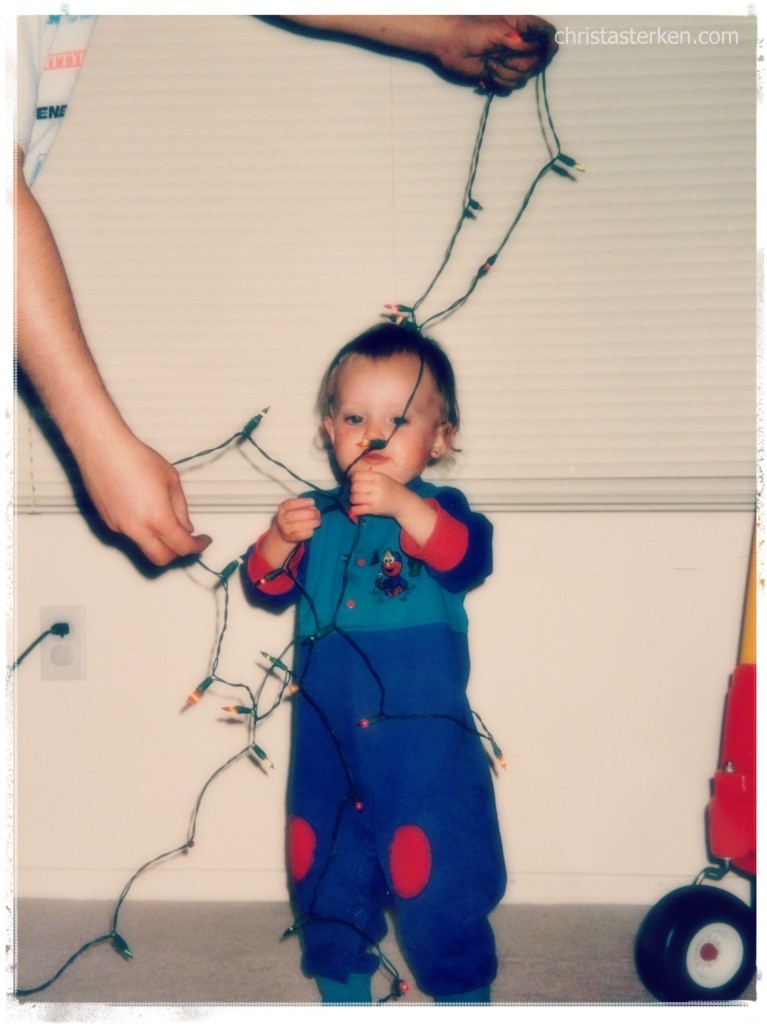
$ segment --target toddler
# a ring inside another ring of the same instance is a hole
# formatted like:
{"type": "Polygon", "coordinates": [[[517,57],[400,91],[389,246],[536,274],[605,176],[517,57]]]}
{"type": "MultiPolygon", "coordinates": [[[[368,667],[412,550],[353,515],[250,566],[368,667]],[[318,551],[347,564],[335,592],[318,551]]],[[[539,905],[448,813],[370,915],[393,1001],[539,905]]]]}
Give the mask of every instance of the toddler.
{"type": "Polygon", "coordinates": [[[289,801],[288,860],[301,927],[304,971],[316,978],[323,1002],[371,1002],[370,978],[380,963],[370,951],[386,933],[384,910],[393,905],[408,962],[421,989],[439,1002],[488,1002],[497,967],[493,934],[487,918],[504,893],[506,877],[488,762],[466,698],[469,664],[464,594],[492,572],[491,525],[455,488],[439,488],[421,479],[422,471],[452,450],[459,423],[453,370],[443,350],[411,325],[384,324],[369,330],[342,348],[325,374],[318,399],[323,429],[341,484],[335,492],[316,492],[281,502],[272,525],[247,553],[246,574],[253,595],[275,609],[298,601],[295,732],[289,801]]]}

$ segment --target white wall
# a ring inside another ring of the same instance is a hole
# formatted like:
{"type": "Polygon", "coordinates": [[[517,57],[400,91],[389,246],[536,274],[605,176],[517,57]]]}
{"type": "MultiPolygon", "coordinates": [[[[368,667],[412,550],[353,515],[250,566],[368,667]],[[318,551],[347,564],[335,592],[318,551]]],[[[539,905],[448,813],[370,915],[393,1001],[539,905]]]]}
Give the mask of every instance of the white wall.
{"type": "MultiPolygon", "coordinates": [[[[493,577],[471,597],[472,701],[504,750],[510,769],[498,776],[496,789],[511,880],[507,900],[650,903],[707,864],[703,815],[716,759],[728,675],[735,664],[752,517],[741,513],[578,514],[496,514],[496,568],[493,577]]],[[[219,623],[209,580],[201,570],[175,570],[152,581],[142,578],[122,554],[97,542],[78,515],[18,518],[18,644],[37,635],[40,605],[74,605],[85,609],[86,677],[82,682],[41,682],[38,651],[23,664],[17,676],[17,863],[19,896],[115,898],[133,871],[150,858],[184,843],[191,808],[206,778],[244,743],[242,729],[220,711],[233,692],[209,693],[198,706],[183,712],[186,696],[206,674],[219,623]]],[[[241,761],[214,782],[202,804],[195,849],[143,875],[132,892],[136,898],[277,899],[285,895],[282,847],[289,711],[284,707],[261,728],[259,741],[277,767],[271,772],[241,761]]],[[[257,682],[261,650],[277,652],[290,634],[290,618],[275,619],[246,605],[235,577],[220,674],[233,681],[257,682]]],[[[243,550],[266,521],[257,515],[197,515],[197,526],[215,537],[205,562],[218,570],[243,550]]]]}

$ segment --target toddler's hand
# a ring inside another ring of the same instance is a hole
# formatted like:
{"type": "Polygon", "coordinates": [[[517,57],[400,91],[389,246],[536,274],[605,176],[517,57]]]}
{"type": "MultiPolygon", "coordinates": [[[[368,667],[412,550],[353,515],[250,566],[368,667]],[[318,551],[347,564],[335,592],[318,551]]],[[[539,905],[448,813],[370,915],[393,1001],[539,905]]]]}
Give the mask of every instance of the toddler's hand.
{"type": "Polygon", "coordinates": [[[309,540],[317,528],[321,526],[321,516],[312,498],[291,498],[284,501],[279,505],[274,525],[281,539],[286,543],[292,545],[309,540]]]}
{"type": "Polygon", "coordinates": [[[403,508],[403,502],[410,493],[403,485],[386,475],[360,463],[350,471],[350,500],[353,513],[357,516],[362,516],[367,514],[397,517],[403,508]]]}

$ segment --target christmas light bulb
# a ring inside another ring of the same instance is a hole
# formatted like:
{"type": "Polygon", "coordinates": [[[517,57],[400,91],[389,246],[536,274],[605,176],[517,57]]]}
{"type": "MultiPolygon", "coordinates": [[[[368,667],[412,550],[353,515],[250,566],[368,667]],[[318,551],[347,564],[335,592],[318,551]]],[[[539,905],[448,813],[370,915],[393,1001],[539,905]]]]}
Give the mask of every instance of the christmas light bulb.
{"type": "Polygon", "coordinates": [[[226,582],[232,574],[236,571],[240,564],[240,559],[238,558],[229,563],[219,574],[222,582],[226,582]]]}
{"type": "Polygon", "coordinates": [[[501,750],[495,741],[491,739],[491,744],[493,751],[494,755],[498,761],[501,766],[503,770],[507,770],[507,764],[501,750]]]}
{"type": "Polygon", "coordinates": [[[283,933],[282,937],[285,938],[291,935],[301,928],[308,919],[308,915],[305,916],[294,921],[292,925],[287,928],[283,933]]]}
{"type": "Polygon", "coordinates": [[[196,688],[187,698],[187,705],[193,705],[200,701],[201,698],[204,693],[214,681],[212,677],[208,677],[200,683],[196,688]]]}
{"type": "Polygon", "coordinates": [[[265,752],[257,744],[253,744],[251,749],[256,755],[259,759],[263,761],[271,768],[275,767],[273,763],[267,756],[265,752]]]}
{"type": "Polygon", "coordinates": [[[133,959],[133,954],[127,943],[117,932],[112,935],[112,941],[115,948],[125,959],[133,959]]]}
{"type": "Polygon", "coordinates": [[[559,175],[567,178],[573,181],[577,179],[570,172],[566,167],[560,166],[556,163],[552,163],[550,166],[550,169],[559,175]]]}
{"type": "Polygon", "coordinates": [[[269,660],[275,667],[288,673],[288,674],[292,674],[290,669],[278,658],[271,655],[267,652],[261,651],[261,655],[269,660]]]}
{"type": "Polygon", "coordinates": [[[585,168],[580,165],[572,158],[564,154],[560,153],[557,158],[560,161],[570,167],[582,172],[585,172],[585,168]]]}
{"type": "Polygon", "coordinates": [[[244,438],[245,437],[249,436],[256,428],[260,423],[262,419],[269,411],[269,407],[265,407],[262,411],[253,417],[243,428],[241,432],[244,438]]]}
{"type": "Polygon", "coordinates": [[[284,574],[284,569],[280,567],[279,568],[273,569],[259,580],[258,580],[256,585],[260,586],[277,578],[284,574]]]}
{"type": "Polygon", "coordinates": [[[480,268],[478,272],[478,276],[483,276],[487,274],[490,270],[496,261],[497,256],[492,256],[488,257],[486,261],[480,268]]]}

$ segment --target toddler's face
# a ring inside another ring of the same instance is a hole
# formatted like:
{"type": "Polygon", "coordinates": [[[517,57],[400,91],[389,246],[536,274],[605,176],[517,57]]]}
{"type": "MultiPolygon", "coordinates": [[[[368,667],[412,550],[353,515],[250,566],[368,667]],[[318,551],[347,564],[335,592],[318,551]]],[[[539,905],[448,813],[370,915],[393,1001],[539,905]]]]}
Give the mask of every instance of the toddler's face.
{"type": "Polygon", "coordinates": [[[443,421],[442,403],[430,371],[425,367],[419,384],[403,418],[403,414],[417,381],[420,363],[415,355],[404,353],[387,358],[375,360],[359,355],[349,356],[338,370],[332,415],[322,419],[339,467],[344,471],[365,452],[358,465],[367,466],[405,484],[420,474],[431,460],[443,456],[450,441],[447,425],[443,421]],[[385,440],[392,437],[384,449],[367,451],[364,443],[377,439],[385,440]]]}

